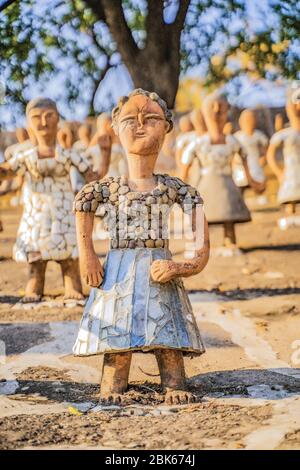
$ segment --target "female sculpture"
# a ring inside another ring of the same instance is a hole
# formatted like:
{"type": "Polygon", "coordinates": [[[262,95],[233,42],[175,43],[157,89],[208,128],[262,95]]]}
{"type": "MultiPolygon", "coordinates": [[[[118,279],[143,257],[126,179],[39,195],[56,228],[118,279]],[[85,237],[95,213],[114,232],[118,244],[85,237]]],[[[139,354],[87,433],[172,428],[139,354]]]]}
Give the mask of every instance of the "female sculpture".
{"type": "Polygon", "coordinates": [[[29,262],[29,278],[26,286],[24,302],[30,302],[39,301],[43,294],[46,267],[48,261],[53,260],[58,262],[61,267],[65,289],[65,298],[78,300],[83,298],[78,266],[78,256],[75,226],[75,217],[70,212],[74,195],[71,185],[69,173],[72,166],[77,168],[80,173],[91,178],[97,176],[90,171],[88,163],[82,155],[71,148],[65,150],[56,142],[59,117],[56,105],[52,100],[45,98],[37,98],[29,102],[26,109],[28,126],[36,141],[28,140],[8,153],[9,159],[0,166],[0,178],[11,178],[18,174],[24,175],[26,188],[23,195],[24,210],[19,227],[17,238],[13,251],[14,259],[18,262],[29,262]]]}
{"type": "Polygon", "coordinates": [[[129,177],[108,177],[100,181],[85,186],[76,198],[74,204],[81,264],[86,281],[93,287],[84,312],[74,351],[75,355],[105,354],[101,383],[101,402],[119,403],[127,387],[132,351],[154,352],[157,359],[163,387],[166,393],[166,401],[172,403],[183,403],[193,400],[192,395],[185,390],[185,378],[183,354],[197,355],[203,353],[204,349],[188,298],[180,278],[201,272],[208,260],[209,252],[208,229],[202,212],[201,199],[196,190],[177,178],[152,173],[166,133],[172,128],[171,114],[167,109],[165,102],[156,94],[137,89],[127,97],[123,97],[113,112],[113,126],[126,152],[129,171],[129,177]],[[196,242],[195,258],[183,263],[174,262],[169,251],[166,229],[168,209],[176,202],[193,214],[193,226],[196,242]],[[92,241],[92,234],[94,214],[99,205],[105,208],[106,217],[110,232],[111,246],[104,268],[95,254],[92,241]]]}

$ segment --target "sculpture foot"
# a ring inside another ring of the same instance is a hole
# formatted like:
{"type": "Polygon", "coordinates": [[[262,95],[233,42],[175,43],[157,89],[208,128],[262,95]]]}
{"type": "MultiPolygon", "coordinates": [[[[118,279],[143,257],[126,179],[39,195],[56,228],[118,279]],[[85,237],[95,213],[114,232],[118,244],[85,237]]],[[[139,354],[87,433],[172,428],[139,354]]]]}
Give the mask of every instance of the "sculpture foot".
{"type": "Polygon", "coordinates": [[[40,302],[42,298],[42,295],[34,293],[30,293],[32,294],[26,295],[21,299],[22,304],[23,303],[31,303],[40,302]]]}
{"type": "Polygon", "coordinates": [[[238,256],[242,255],[242,251],[235,245],[230,245],[232,246],[224,246],[216,248],[211,250],[211,254],[214,256],[221,257],[227,257],[238,256]]]}
{"type": "Polygon", "coordinates": [[[196,401],[196,397],[191,393],[183,390],[170,390],[166,392],[165,397],[165,403],[169,405],[179,405],[193,403],[196,401]]]}
{"type": "Polygon", "coordinates": [[[77,291],[72,289],[70,290],[65,291],[64,300],[82,300],[84,299],[84,295],[79,291],[77,291]]]}
{"type": "Polygon", "coordinates": [[[292,215],[278,219],[278,225],[281,230],[286,230],[290,227],[299,227],[300,225],[300,216],[298,215],[292,215]]]}
{"type": "Polygon", "coordinates": [[[100,398],[99,403],[101,405],[107,406],[108,405],[120,405],[124,403],[125,399],[124,395],[120,393],[107,392],[109,393],[100,394],[100,398]]]}

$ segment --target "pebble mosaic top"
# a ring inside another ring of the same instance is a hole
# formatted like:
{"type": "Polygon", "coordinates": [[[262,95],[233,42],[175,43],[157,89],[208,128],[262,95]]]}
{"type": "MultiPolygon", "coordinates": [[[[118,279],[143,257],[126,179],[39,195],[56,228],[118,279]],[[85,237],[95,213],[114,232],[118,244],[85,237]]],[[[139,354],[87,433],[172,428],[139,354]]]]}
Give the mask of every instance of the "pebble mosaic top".
{"type": "Polygon", "coordinates": [[[84,175],[89,168],[89,164],[82,154],[74,149],[64,150],[57,145],[55,158],[39,158],[37,148],[33,146],[24,150],[22,146],[17,146],[12,156],[8,162],[13,171],[25,175],[25,181],[23,195],[23,204],[24,208],[18,231],[16,242],[13,250],[14,260],[22,262],[28,261],[31,253],[38,253],[41,260],[61,260],[78,257],[75,223],[75,218],[72,212],[72,206],[74,195],[70,179],[70,171],[72,167],[76,168],[80,174],[84,175]]]}
{"type": "Polygon", "coordinates": [[[203,202],[197,190],[178,178],[160,174],[155,174],[156,184],[154,189],[146,192],[132,191],[128,185],[127,177],[109,177],[85,185],[76,197],[73,206],[75,212],[95,212],[104,218],[105,226],[109,231],[111,242],[111,248],[135,248],[139,247],[154,248],[162,248],[167,247],[168,231],[168,220],[171,207],[177,202],[185,213],[191,213],[193,207],[203,202]]]}

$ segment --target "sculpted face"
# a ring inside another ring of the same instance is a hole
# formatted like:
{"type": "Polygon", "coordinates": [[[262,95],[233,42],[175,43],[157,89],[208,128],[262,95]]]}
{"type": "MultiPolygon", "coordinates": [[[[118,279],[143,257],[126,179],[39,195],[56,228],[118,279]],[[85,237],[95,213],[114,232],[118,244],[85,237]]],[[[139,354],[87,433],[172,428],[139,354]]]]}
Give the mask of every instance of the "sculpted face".
{"type": "Polygon", "coordinates": [[[199,135],[201,135],[205,134],[207,130],[203,115],[201,110],[196,110],[191,113],[191,121],[195,129],[199,135]]]}
{"type": "Polygon", "coordinates": [[[275,115],[275,119],[274,126],[276,132],[282,129],[283,129],[284,125],[284,120],[282,114],[279,113],[275,115]]]}
{"type": "Polygon", "coordinates": [[[59,119],[58,113],[52,108],[34,108],[29,111],[28,118],[28,124],[34,134],[37,138],[41,137],[46,138],[56,138],[57,131],[57,127],[59,119]]]}
{"type": "Polygon", "coordinates": [[[193,126],[191,121],[189,117],[190,116],[184,116],[180,118],[179,123],[179,128],[182,133],[184,133],[189,132],[193,130],[193,126]]]}
{"type": "Polygon", "coordinates": [[[255,128],[256,122],[255,115],[252,111],[246,110],[242,112],[240,116],[239,123],[241,130],[246,131],[244,132],[251,133],[255,128]]]}
{"type": "Polygon", "coordinates": [[[142,155],[146,155],[158,153],[163,143],[166,134],[169,128],[169,125],[165,118],[163,111],[157,102],[153,101],[148,97],[143,95],[137,95],[130,98],[122,107],[118,117],[117,128],[118,135],[123,146],[127,153],[142,155]]]}
{"type": "Polygon", "coordinates": [[[233,125],[229,120],[228,123],[227,121],[224,127],[223,130],[224,135],[232,135],[233,131],[233,125]]]}
{"type": "Polygon", "coordinates": [[[19,143],[25,142],[25,141],[29,139],[29,136],[27,130],[24,128],[17,128],[16,131],[16,136],[19,143]]]}
{"type": "Polygon", "coordinates": [[[299,120],[300,118],[300,102],[296,103],[289,101],[287,104],[286,109],[288,117],[290,121],[295,120],[299,120]]]}
{"type": "Polygon", "coordinates": [[[228,104],[227,100],[221,97],[216,99],[207,101],[206,104],[204,101],[203,112],[204,118],[208,129],[212,128],[216,124],[218,128],[220,133],[222,133],[225,125],[227,121],[228,109],[228,104]]]}

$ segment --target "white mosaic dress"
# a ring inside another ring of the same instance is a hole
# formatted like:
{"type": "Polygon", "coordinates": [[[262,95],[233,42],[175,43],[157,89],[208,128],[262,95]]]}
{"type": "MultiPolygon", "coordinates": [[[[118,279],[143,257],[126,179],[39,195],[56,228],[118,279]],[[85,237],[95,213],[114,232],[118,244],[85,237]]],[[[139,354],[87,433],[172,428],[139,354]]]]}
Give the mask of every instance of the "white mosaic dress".
{"type": "MultiPolygon", "coordinates": [[[[261,183],[265,182],[265,177],[263,169],[260,164],[259,160],[261,155],[261,149],[266,147],[268,143],[268,139],[264,133],[259,130],[255,129],[252,135],[248,135],[240,130],[235,133],[234,136],[239,142],[247,159],[248,168],[251,176],[256,182],[261,183]]],[[[249,184],[244,167],[239,155],[234,159],[233,170],[233,178],[236,185],[240,187],[247,187],[249,184]]]]}
{"type": "Polygon", "coordinates": [[[204,346],[193,314],[191,305],[181,279],[175,279],[165,283],[153,282],[150,273],[152,261],[160,259],[171,259],[171,253],[168,248],[168,209],[177,202],[186,213],[198,204],[202,204],[202,200],[196,190],[178,179],[167,175],[156,175],[157,185],[155,189],[149,192],[132,192],[126,183],[126,178],[109,177],[97,182],[86,185],[76,197],[73,208],[77,211],[96,212],[98,205],[103,206],[111,240],[111,248],[107,255],[104,265],[104,279],[100,288],[92,288],[82,318],[77,339],[73,349],[74,355],[85,356],[111,352],[138,351],[145,352],[163,348],[180,349],[184,354],[197,355],[204,353],[204,346]],[[162,213],[157,224],[152,221],[153,211],[158,210],[162,213]]]}
{"type": "Polygon", "coordinates": [[[273,135],[270,141],[270,143],[277,146],[281,145],[283,149],[284,169],[283,180],[280,185],[277,197],[278,198],[278,202],[282,204],[292,202],[300,202],[300,132],[290,126],[289,128],[283,129],[273,135]]]}
{"type": "Polygon", "coordinates": [[[225,144],[211,144],[210,135],[206,134],[187,146],[182,157],[183,162],[187,164],[192,162],[195,157],[199,160],[201,174],[197,188],[205,202],[205,214],[209,223],[214,224],[222,224],[225,222],[247,222],[251,220],[250,213],[243,199],[241,192],[234,182],[232,176],[232,160],[237,152],[241,152],[241,158],[244,158],[240,145],[236,139],[230,135],[226,136],[226,140],[225,144]]]}
{"type": "Polygon", "coordinates": [[[34,253],[34,260],[53,260],[58,261],[78,257],[78,253],[76,239],[75,218],[72,212],[72,205],[74,194],[70,180],[70,171],[73,166],[83,175],[89,168],[88,161],[77,152],[72,149],[64,150],[57,145],[55,158],[38,158],[37,147],[32,145],[16,147],[8,161],[10,168],[18,174],[25,175],[25,184],[23,194],[23,201],[24,207],[13,252],[14,259],[19,262],[26,262],[31,260],[31,254],[34,253]]]}

